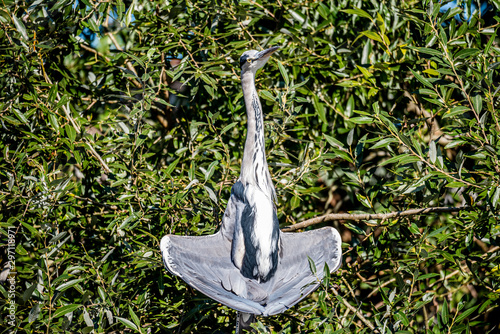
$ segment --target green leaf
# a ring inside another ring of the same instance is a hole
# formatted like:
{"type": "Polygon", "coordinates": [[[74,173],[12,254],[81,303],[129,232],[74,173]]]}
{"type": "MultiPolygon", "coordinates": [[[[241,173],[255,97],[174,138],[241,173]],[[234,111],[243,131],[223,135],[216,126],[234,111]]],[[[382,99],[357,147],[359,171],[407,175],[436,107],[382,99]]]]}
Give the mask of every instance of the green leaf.
{"type": "Polygon", "coordinates": [[[405,155],[401,157],[398,162],[398,165],[410,164],[416,162],[421,161],[420,157],[412,155],[405,155]]]}
{"type": "MultiPolygon", "coordinates": [[[[409,325],[409,321],[407,317],[403,312],[399,311],[397,314],[400,321],[401,320],[404,326],[407,327],[409,325]]],[[[402,334],[401,331],[398,331],[398,333],[402,334]]],[[[411,332],[409,331],[409,333],[413,333],[411,332]]]]}
{"type": "Polygon", "coordinates": [[[470,57],[475,56],[480,52],[480,50],[476,48],[466,48],[459,51],[455,54],[455,58],[466,58],[470,57]]]}
{"type": "Polygon", "coordinates": [[[233,122],[231,123],[226,126],[221,130],[220,135],[221,135],[233,128],[239,123],[237,122],[233,122]]]}
{"type": "Polygon", "coordinates": [[[492,193],[494,194],[491,196],[491,202],[493,207],[497,207],[498,204],[500,204],[499,200],[500,198],[500,186],[492,189],[492,190],[496,190],[492,193]]]}
{"type": "Polygon", "coordinates": [[[373,20],[372,16],[368,14],[368,13],[361,9],[356,7],[353,8],[355,9],[348,9],[340,10],[343,12],[354,15],[358,15],[358,16],[370,19],[372,22],[373,20]]]}
{"type": "Polygon", "coordinates": [[[392,137],[388,137],[378,141],[372,146],[371,145],[370,149],[373,150],[384,147],[385,148],[391,147],[390,146],[390,144],[394,143],[398,143],[398,140],[392,137]]]}
{"type": "Polygon", "coordinates": [[[430,68],[423,71],[423,72],[428,74],[431,75],[435,76],[439,76],[440,73],[437,71],[433,69],[430,68]]]}
{"type": "Polygon", "coordinates": [[[423,47],[416,47],[411,46],[407,47],[418,52],[435,56],[442,57],[443,53],[444,52],[435,49],[423,47]]]}
{"type": "Polygon", "coordinates": [[[449,226],[444,226],[431,232],[427,237],[428,238],[434,237],[435,236],[445,231],[448,227],[449,226]]]}
{"type": "Polygon", "coordinates": [[[416,79],[426,86],[430,88],[433,88],[433,86],[428,80],[421,75],[416,72],[412,69],[410,67],[410,70],[413,74],[416,79]]]}
{"type": "Polygon", "coordinates": [[[138,327],[131,321],[127,319],[120,317],[115,316],[116,321],[117,320],[127,327],[127,328],[138,331],[138,327]]]}
{"type": "Polygon", "coordinates": [[[218,201],[217,197],[215,193],[211,188],[206,185],[204,185],[204,189],[206,190],[209,195],[209,197],[216,205],[218,202],[218,201]]]}
{"type": "Polygon", "coordinates": [[[472,101],[474,106],[474,110],[475,110],[477,114],[480,114],[482,110],[482,98],[481,94],[477,94],[472,97],[472,101]]]}
{"type": "Polygon", "coordinates": [[[466,112],[470,110],[470,108],[463,106],[457,106],[450,109],[443,115],[443,119],[448,117],[452,117],[461,115],[466,112]]]}
{"type": "Polygon", "coordinates": [[[436,145],[434,141],[431,141],[429,144],[429,156],[431,163],[435,164],[437,156],[437,150],[436,145]]]}
{"type": "Polygon", "coordinates": [[[179,162],[181,158],[176,159],[176,160],[169,164],[165,171],[165,172],[167,176],[171,176],[171,174],[175,168],[176,166],[179,162]]]}
{"type": "Polygon", "coordinates": [[[446,185],[447,188],[460,188],[466,186],[466,184],[462,182],[454,181],[455,182],[451,182],[447,184],[446,185]]]}
{"type": "Polygon", "coordinates": [[[316,274],[317,271],[316,266],[313,260],[308,256],[307,257],[309,264],[309,266],[311,273],[316,274]]]}
{"type": "Polygon", "coordinates": [[[24,248],[20,242],[16,247],[16,253],[22,256],[28,255],[28,253],[24,248]]]}
{"type": "Polygon", "coordinates": [[[211,87],[213,86],[207,85],[203,85],[203,86],[205,89],[210,95],[213,100],[215,97],[215,90],[211,87]]]}
{"type": "Polygon", "coordinates": [[[327,140],[328,143],[334,147],[341,148],[339,149],[344,149],[343,144],[339,141],[336,139],[328,135],[324,134],[323,133],[323,137],[327,140]]]}
{"type": "Polygon", "coordinates": [[[453,148],[453,147],[465,145],[468,142],[464,140],[454,140],[450,142],[444,147],[446,149],[453,148]]]}
{"type": "Polygon", "coordinates": [[[205,173],[205,181],[210,180],[215,170],[215,168],[219,163],[219,161],[215,160],[209,166],[205,173]]]}
{"type": "MultiPolygon", "coordinates": [[[[438,253],[440,253],[442,257],[443,257],[447,260],[452,263],[455,263],[455,260],[452,255],[445,251],[441,251],[438,253]]],[[[442,236],[441,239],[443,239],[442,236]]]]}
{"type": "Polygon", "coordinates": [[[74,142],[76,138],[76,131],[74,127],[69,124],[67,124],[64,128],[64,129],[67,135],[71,142],[74,142]]]}
{"type": "Polygon", "coordinates": [[[352,80],[346,80],[336,84],[339,86],[345,87],[349,88],[356,87],[363,85],[360,82],[352,80]]]}
{"type": "MultiPolygon", "coordinates": [[[[130,57],[137,62],[138,65],[140,65],[140,67],[145,68],[146,66],[142,58],[146,58],[145,57],[141,57],[141,58],[130,52],[126,52],[126,55],[130,57]]],[[[141,80],[135,73],[125,68],[121,70],[123,70],[127,73],[131,74],[131,75],[140,80],[141,80]]],[[[206,78],[206,76],[202,75],[201,77],[204,81],[206,78]]],[[[206,82],[210,84],[212,84],[211,83],[208,79],[206,82]]],[[[132,6],[129,8],[130,9],[132,6]]]]}
{"type": "Polygon", "coordinates": [[[15,26],[17,30],[25,41],[29,41],[29,37],[26,31],[26,29],[23,22],[19,19],[13,14],[12,13],[12,18],[15,26]]]}
{"type": "Polygon", "coordinates": [[[372,31],[362,31],[361,34],[371,39],[380,43],[383,43],[383,41],[381,37],[376,33],[372,31]]]}
{"type": "Polygon", "coordinates": [[[289,78],[287,73],[285,69],[280,61],[277,61],[279,70],[280,70],[282,76],[285,81],[286,86],[288,87],[289,85],[289,78]]]}
{"type": "Polygon", "coordinates": [[[366,235],[366,232],[364,230],[357,226],[351,223],[346,223],[345,225],[348,229],[357,234],[362,235],[366,235]]]}
{"type": "Polygon", "coordinates": [[[354,111],[354,105],[355,105],[354,101],[354,97],[351,95],[348,100],[347,103],[344,113],[346,117],[350,118],[352,115],[354,111]]]}
{"type": "Polygon", "coordinates": [[[440,313],[443,324],[447,324],[449,320],[449,311],[447,301],[445,298],[444,301],[441,307],[441,313],[440,313]]]}
{"type": "Polygon", "coordinates": [[[78,304],[68,304],[70,305],[66,305],[59,308],[54,312],[53,317],[55,318],[66,315],[67,314],[83,306],[84,305],[78,304]]]}
{"type": "Polygon", "coordinates": [[[354,132],[355,128],[352,128],[349,132],[347,138],[347,144],[348,146],[352,146],[353,142],[354,132]]]}
{"type": "Polygon", "coordinates": [[[272,95],[269,91],[265,90],[261,90],[259,93],[259,95],[266,100],[271,101],[269,102],[274,102],[278,99],[276,97],[272,95]]]}
{"type": "MultiPolygon", "coordinates": [[[[450,19],[456,15],[461,13],[463,11],[460,5],[455,7],[450,10],[449,10],[448,14],[443,17],[443,20],[447,20],[450,19]]],[[[437,5],[435,6],[439,7],[439,5],[437,5]]]]}
{"type": "Polygon", "coordinates": [[[74,279],[66,282],[58,286],[56,289],[57,290],[61,292],[62,292],[75,285],[85,280],[85,279],[81,278],[83,279],[74,279]]]}
{"type": "Polygon", "coordinates": [[[132,15],[135,8],[135,0],[133,0],[126,12],[124,17],[125,21],[125,26],[128,27],[132,21],[132,15]]]}
{"type": "Polygon", "coordinates": [[[493,302],[490,298],[489,300],[488,300],[481,304],[481,306],[479,310],[478,311],[479,314],[482,314],[487,307],[493,302]]]}
{"type": "Polygon", "coordinates": [[[132,319],[134,323],[137,327],[137,328],[141,328],[140,321],[137,315],[135,314],[130,305],[129,306],[129,312],[132,319]]]}
{"type": "MultiPolygon", "coordinates": [[[[438,96],[436,92],[434,90],[426,89],[419,89],[417,90],[418,94],[423,95],[427,95],[432,97],[436,97],[438,96]]],[[[424,72],[426,72],[425,70],[424,72]]]]}
{"type": "Polygon", "coordinates": [[[427,273],[429,274],[424,274],[419,276],[417,280],[424,280],[430,278],[436,277],[440,277],[440,274],[436,273],[427,273]]]}
{"type": "Polygon", "coordinates": [[[469,317],[479,306],[480,305],[477,305],[470,308],[469,308],[460,314],[455,320],[456,323],[460,323],[463,320],[469,317]]]}
{"type": "Polygon", "coordinates": [[[372,117],[364,116],[360,117],[353,117],[349,118],[349,122],[350,121],[356,124],[372,124],[374,120],[372,117]]]}
{"type": "Polygon", "coordinates": [[[51,124],[53,129],[54,129],[56,134],[59,134],[59,128],[60,128],[56,115],[54,113],[50,113],[49,116],[49,120],[51,124]]]}
{"type": "Polygon", "coordinates": [[[37,320],[40,313],[41,308],[40,307],[40,303],[35,303],[30,312],[28,316],[28,323],[32,323],[36,320],[37,320]]]}
{"type": "Polygon", "coordinates": [[[323,19],[327,19],[329,14],[330,14],[330,10],[325,4],[321,3],[320,3],[317,8],[319,13],[322,17],[323,19]]]}
{"type": "Polygon", "coordinates": [[[16,116],[22,123],[27,124],[28,122],[28,121],[24,114],[16,108],[12,108],[11,110],[13,111],[16,116]]]}
{"type": "Polygon", "coordinates": [[[25,303],[30,299],[33,293],[37,286],[37,285],[38,284],[34,283],[27,288],[23,294],[23,296],[22,298],[25,303]]]}
{"type": "Polygon", "coordinates": [[[302,24],[307,24],[307,28],[309,25],[307,22],[307,19],[305,15],[292,9],[290,9],[288,10],[294,20],[295,19],[299,24],[304,25],[302,24]]]}
{"type": "Polygon", "coordinates": [[[492,45],[495,40],[497,36],[496,37],[496,30],[495,33],[490,37],[488,42],[484,50],[484,54],[488,54],[492,45]]]}
{"type": "Polygon", "coordinates": [[[372,209],[372,206],[367,197],[362,195],[358,193],[356,193],[356,196],[359,201],[366,207],[370,209],[372,209]]]}
{"type": "Polygon", "coordinates": [[[291,200],[290,203],[292,209],[295,209],[299,207],[300,205],[300,197],[298,195],[294,195],[291,200]]]}
{"type": "Polygon", "coordinates": [[[397,165],[419,161],[421,161],[419,157],[412,156],[408,154],[403,154],[401,155],[397,155],[393,157],[383,161],[379,164],[379,166],[383,166],[389,164],[396,163],[397,165]]]}
{"type": "Polygon", "coordinates": [[[318,96],[314,94],[313,99],[313,103],[315,110],[316,110],[321,121],[326,124],[328,123],[326,118],[324,106],[319,100],[318,96]]]}
{"type": "Polygon", "coordinates": [[[106,300],[106,294],[104,290],[100,285],[98,288],[98,293],[102,301],[105,302],[106,300]]]}
{"type": "Polygon", "coordinates": [[[409,228],[411,232],[412,233],[417,235],[421,235],[421,234],[418,227],[415,223],[412,223],[409,228]]]}
{"type": "Polygon", "coordinates": [[[31,235],[35,236],[39,235],[39,231],[29,224],[28,224],[25,222],[21,222],[21,226],[22,225],[27,229],[30,231],[31,235]]]}

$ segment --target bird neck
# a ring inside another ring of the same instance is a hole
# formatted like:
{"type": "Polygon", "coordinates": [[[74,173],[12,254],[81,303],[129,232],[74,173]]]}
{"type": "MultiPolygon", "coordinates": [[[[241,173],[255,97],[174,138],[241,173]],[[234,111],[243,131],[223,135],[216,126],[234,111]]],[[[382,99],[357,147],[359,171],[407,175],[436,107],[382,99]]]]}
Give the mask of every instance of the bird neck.
{"type": "Polygon", "coordinates": [[[241,77],[242,86],[247,115],[247,133],[243,157],[240,179],[244,184],[252,183],[258,186],[263,190],[267,190],[272,193],[268,195],[273,196],[274,187],[271,182],[265,153],[264,130],[264,126],[261,102],[258,96],[255,86],[255,73],[251,72],[244,72],[241,77]]]}
{"type": "Polygon", "coordinates": [[[248,72],[242,75],[242,86],[247,115],[247,133],[245,151],[252,152],[257,148],[259,149],[264,147],[264,132],[262,108],[255,85],[255,74],[251,72],[248,72]],[[247,146],[252,143],[252,146],[247,146]]]}

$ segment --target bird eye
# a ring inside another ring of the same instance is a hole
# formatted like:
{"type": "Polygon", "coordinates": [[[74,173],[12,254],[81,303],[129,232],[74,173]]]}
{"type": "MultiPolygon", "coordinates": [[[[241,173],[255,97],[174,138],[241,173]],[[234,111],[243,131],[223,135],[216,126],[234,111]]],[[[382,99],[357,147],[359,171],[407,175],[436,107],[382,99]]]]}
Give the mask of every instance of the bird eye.
{"type": "Polygon", "coordinates": [[[240,67],[242,67],[249,59],[250,58],[246,55],[243,55],[240,59],[240,67]]]}
{"type": "Polygon", "coordinates": [[[249,58],[248,57],[247,62],[251,63],[253,61],[251,60],[253,59],[249,58]]]}

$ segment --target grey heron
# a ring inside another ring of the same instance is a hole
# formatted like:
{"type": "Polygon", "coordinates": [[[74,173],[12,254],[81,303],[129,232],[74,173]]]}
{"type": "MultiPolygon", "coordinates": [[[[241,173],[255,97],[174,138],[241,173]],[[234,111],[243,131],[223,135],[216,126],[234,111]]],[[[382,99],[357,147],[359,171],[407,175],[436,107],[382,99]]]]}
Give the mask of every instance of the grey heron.
{"type": "Polygon", "coordinates": [[[249,50],[243,53],[240,60],[242,86],[247,115],[247,131],[240,174],[239,178],[232,187],[231,192],[219,231],[213,235],[201,236],[185,236],[167,235],[162,238],[160,246],[164,263],[169,272],[180,277],[189,285],[215,300],[238,311],[239,328],[247,328],[254,319],[254,315],[269,316],[283,312],[304,298],[319,286],[324,275],[324,264],[328,265],[330,272],[334,272],[340,267],[342,258],[340,235],[336,229],[329,227],[298,233],[282,233],[279,228],[276,205],[276,192],[271,177],[266,159],[262,108],[255,85],[255,77],[257,70],[262,68],[278,47],[272,47],[262,51],[249,50]],[[317,269],[315,273],[311,271],[309,261],[312,261],[317,269]]]}

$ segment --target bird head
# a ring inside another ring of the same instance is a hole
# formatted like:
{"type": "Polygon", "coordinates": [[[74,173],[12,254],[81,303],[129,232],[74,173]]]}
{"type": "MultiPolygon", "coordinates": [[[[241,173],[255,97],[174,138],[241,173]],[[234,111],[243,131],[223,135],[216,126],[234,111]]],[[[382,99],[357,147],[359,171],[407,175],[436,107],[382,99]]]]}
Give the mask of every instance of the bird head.
{"type": "Polygon", "coordinates": [[[261,51],[251,50],[244,52],[240,58],[240,65],[242,72],[251,71],[256,74],[256,71],[264,66],[270,57],[279,47],[275,46],[261,51]]]}

